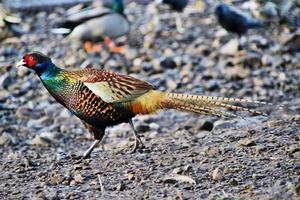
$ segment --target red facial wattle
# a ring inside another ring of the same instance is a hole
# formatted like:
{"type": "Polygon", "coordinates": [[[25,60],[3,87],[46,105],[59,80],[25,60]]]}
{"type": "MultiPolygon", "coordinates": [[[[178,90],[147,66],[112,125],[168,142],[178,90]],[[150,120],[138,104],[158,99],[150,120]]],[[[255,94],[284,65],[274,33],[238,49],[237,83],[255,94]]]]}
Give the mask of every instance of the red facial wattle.
{"type": "Polygon", "coordinates": [[[28,67],[34,67],[37,63],[37,59],[31,55],[26,55],[24,58],[24,60],[26,63],[28,67]]]}

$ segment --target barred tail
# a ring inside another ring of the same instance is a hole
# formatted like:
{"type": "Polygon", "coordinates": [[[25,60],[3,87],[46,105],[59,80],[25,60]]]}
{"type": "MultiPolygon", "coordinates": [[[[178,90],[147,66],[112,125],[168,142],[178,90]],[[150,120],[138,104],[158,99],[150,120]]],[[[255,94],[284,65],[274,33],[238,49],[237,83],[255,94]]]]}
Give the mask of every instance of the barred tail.
{"type": "Polygon", "coordinates": [[[179,110],[184,111],[193,112],[201,114],[221,116],[230,117],[236,115],[229,112],[216,108],[225,108],[229,110],[239,111],[243,111],[258,115],[268,116],[267,114],[256,110],[241,106],[233,105],[237,103],[242,103],[266,105],[272,105],[272,104],[264,102],[233,98],[217,97],[206,96],[196,95],[181,94],[175,93],[166,93],[161,103],[161,108],[170,108],[179,110]]]}

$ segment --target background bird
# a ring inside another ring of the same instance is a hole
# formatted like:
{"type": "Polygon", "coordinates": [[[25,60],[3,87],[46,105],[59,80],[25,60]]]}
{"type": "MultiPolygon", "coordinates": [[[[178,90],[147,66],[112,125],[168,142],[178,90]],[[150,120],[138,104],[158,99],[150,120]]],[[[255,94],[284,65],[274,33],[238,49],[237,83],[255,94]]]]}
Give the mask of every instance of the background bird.
{"type": "Polygon", "coordinates": [[[25,32],[25,31],[21,29],[18,25],[22,22],[20,18],[10,13],[3,7],[2,3],[0,3],[0,40],[7,39],[5,38],[11,37],[15,35],[19,35],[25,32]]]}
{"type": "MultiPolygon", "coordinates": [[[[182,23],[182,20],[180,14],[188,4],[188,0],[155,0],[156,4],[164,4],[168,5],[171,9],[172,10],[176,11],[175,15],[176,24],[176,28],[179,33],[182,33],[184,31],[182,23]]],[[[156,21],[158,20],[160,19],[156,19],[156,21]]],[[[157,17],[156,15],[155,17],[157,17]]]]}
{"type": "Polygon", "coordinates": [[[214,107],[226,108],[232,110],[238,110],[245,111],[256,114],[264,114],[260,112],[240,106],[232,105],[235,103],[261,103],[259,102],[232,98],[204,96],[173,93],[169,93],[157,90],[151,84],[129,76],[119,74],[115,72],[90,68],[74,71],[69,71],[59,68],[52,62],[50,58],[38,52],[33,52],[25,55],[21,61],[16,66],[24,66],[35,71],[48,91],[54,98],[82,121],[85,126],[94,136],[95,141],[85,153],[84,158],[89,157],[92,151],[100,142],[104,135],[106,127],[115,125],[125,122],[130,123],[133,129],[135,137],[135,143],[133,153],[143,143],[134,128],[131,120],[135,115],[142,114],[149,114],[161,109],[176,109],[181,111],[192,112],[206,115],[227,116],[235,116],[234,114],[214,107]]]}
{"type": "MultiPolygon", "coordinates": [[[[79,40],[85,42],[85,48],[88,52],[101,51],[101,45],[95,45],[92,43],[103,40],[108,46],[112,52],[123,52],[125,47],[119,47],[114,44],[111,39],[115,39],[128,34],[130,26],[128,21],[124,13],[124,7],[123,0],[113,0],[110,8],[101,7],[84,9],[79,12],[73,13],[65,16],[63,21],[59,23],[59,26],[64,28],[67,30],[63,33],[69,33],[68,38],[71,40],[79,40]]],[[[52,32],[60,32],[61,29],[53,29],[52,32]]]]}
{"type": "Polygon", "coordinates": [[[241,11],[237,9],[223,3],[220,3],[215,9],[215,14],[220,25],[225,29],[230,32],[235,33],[241,35],[246,33],[248,29],[255,28],[260,28],[264,27],[264,23],[252,17],[247,13],[241,11]]]}

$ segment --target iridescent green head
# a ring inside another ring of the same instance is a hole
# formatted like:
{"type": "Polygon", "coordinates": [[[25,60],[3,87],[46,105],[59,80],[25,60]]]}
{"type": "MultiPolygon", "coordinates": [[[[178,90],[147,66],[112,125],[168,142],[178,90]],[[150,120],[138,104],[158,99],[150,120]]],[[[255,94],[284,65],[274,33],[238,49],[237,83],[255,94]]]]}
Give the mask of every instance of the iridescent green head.
{"type": "Polygon", "coordinates": [[[113,0],[112,6],[112,10],[117,13],[122,14],[123,14],[124,10],[124,7],[123,0],[113,0]]]}

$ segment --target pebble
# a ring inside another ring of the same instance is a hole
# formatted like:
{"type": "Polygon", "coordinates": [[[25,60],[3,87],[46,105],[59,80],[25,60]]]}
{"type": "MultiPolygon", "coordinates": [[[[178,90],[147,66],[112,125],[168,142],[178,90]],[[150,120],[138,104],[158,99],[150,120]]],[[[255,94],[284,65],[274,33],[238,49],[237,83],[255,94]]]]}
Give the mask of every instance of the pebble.
{"type": "Polygon", "coordinates": [[[12,84],[13,80],[9,73],[6,73],[0,76],[0,87],[6,89],[12,84]]]}
{"type": "Polygon", "coordinates": [[[252,139],[246,138],[242,138],[244,139],[240,139],[238,142],[240,145],[245,146],[251,146],[255,144],[255,143],[252,139]]]}
{"type": "Polygon", "coordinates": [[[233,39],[231,40],[220,48],[219,52],[222,54],[227,55],[235,55],[238,51],[239,43],[238,39],[233,39]]]}
{"type": "Polygon", "coordinates": [[[57,184],[61,184],[64,180],[64,176],[60,174],[56,174],[52,176],[51,179],[52,182],[57,184]]]}
{"type": "Polygon", "coordinates": [[[1,136],[0,137],[0,146],[7,144],[16,144],[16,138],[11,135],[11,134],[7,132],[3,132],[1,136]]]}
{"type": "Polygon", "coordinates": [[[164,69],[169,69],[167,68],[172,69],[173,69],[177,67],[177,65],[175,61],[174,61],[172,57],[167,57],[163,59],[162,59],[160,63],[161,68],[164,69]]]}
{"type": "Polygon", "coordinates": [[[35,136],[30,142],[31,145],[44,146],[48,146],[49,144],[45,139],[40,136],[35,136]]]}
{"type": "Polygon", "coordinates": [[[74,179],[75,182],[78,183],[82,183],[83,181],[83,176],[82,178],[81,174],[75,174],[74,179]]]}
{"type": "Polygon", "coordinates": [[[218,169],[220,168],[215,168],[213,171],[212,175],[212,179],[216,181],[220,181],[222,179],[222,175],[220,170],[218,169]]]}
{"type": "Polygon", "coordinates": [[[204,121],[202,125],[200,126],[199,130],[212,131],[214,127],[214,126],[213,122],[209,121],[204,121]]]}

